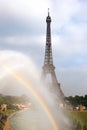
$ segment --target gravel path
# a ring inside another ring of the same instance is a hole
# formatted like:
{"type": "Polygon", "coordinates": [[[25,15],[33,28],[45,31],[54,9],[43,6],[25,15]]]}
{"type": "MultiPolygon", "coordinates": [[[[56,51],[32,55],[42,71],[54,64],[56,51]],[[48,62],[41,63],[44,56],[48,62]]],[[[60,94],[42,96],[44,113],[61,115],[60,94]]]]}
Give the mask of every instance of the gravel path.
{"type": "Polygon", "coordinates": [[[9,124],[8,120],[5,124],[5,126],[3,130],[9,130],[9,124]]]}

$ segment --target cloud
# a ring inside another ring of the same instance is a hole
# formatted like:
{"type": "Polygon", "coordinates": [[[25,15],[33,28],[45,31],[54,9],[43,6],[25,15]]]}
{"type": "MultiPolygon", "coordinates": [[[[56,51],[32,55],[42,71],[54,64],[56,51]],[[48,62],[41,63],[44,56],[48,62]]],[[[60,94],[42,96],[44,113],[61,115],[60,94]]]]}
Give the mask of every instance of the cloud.
{"type": "MultiPolygon", "coordinates": [[[[86,31],[87,25],[87,15],[86,17],[87,7],[86,9],[87,4],[86,0],[53,0],[55,1],[50,0],[46,0],[42,1],[38,0],[8,0],[2,0],[4,1],[0,1],[0,48],[3,49],[12,50],[16,50],[31,56],[38,66],[41,67],[43,63],[45,46],[46,24],[47,9],[49,6],[50,10],[50,14],[52,17],[52,21],[51,25],[52,31],[52,40],[53,52],[54,64],[59,74],[61,78],[60,79],[63,84],[63,88],[66,94],[68,92],[67,85],[70,90],[69,94],[73,91],[74,94],[74,85],[79,90],[80,95],[81,93],[80,89],[82,85],[86,86],[86,74],[87,66],[86,68],[87,63],[86,58],[87,60],[87,52],[86,50],[87,46],[86,41],[87,43],[87,29],[86,31]],[[81,83],[79,82],[82,78],[83,79],[81,83]],[[78,87],[76,81],[78,82],[78,87]],[[85,72],[84,70],[85,67],[85,72]],[[76,80],[75,78],[76,75],[76,80]]],[[[85,88],[84,93],[86,92],[86,87],[83,87],[85,88]]],[[[76,94],[78,90],[75,92],[76,94]]]]}
{"type": "Polygon", "coordinates": [[[52,7],[53,13],[52,15],[54,24],[53,27],[57,32],[58,30],[56,29],[59,29],[64,26],[66,26],[67,22],[68,24],[71,19],[73,15],[74,16],[78,11],[79,9],[79,4],[78,0],[60,0],[62,1],[58,0],[59,1],[55,0],[53,3],[53,9],[52,7]]]}
{"type": "Polygon", "coordinates": [[[48,3],[50,6],[49,0],[45,1],[47,0],[42,1],[38,0],[37,1],[31,0],[27,1],[29,0],[10,0],[6,1],[8,0],[2,0],[4,1],[0,1],[0,20],[1,18],[0,23],[0,34],[1,36],[4,35],[12,36],[17,35],[30,35],[35,34],[36,36],[39,32],[39,34],[43,32],[42,29],[43,31],[42,27],[43,25],[41,24],[44,18],[44,15],[45,17],[47,13],[48,3]]]}
{"type": "Polygon", "coordinates": [[[82,54],[84,55],[87,54],[86,49],[87,45],[86,44],[87,39],[86,36],[87,32],[85,28],[87,25],[87,24],[77,24],[79,25],[75,24],[72,23],[64,27],[60,33],[61,34],[56,34],[54,37],[54,46],[57,50],[59,47],[59,52],[62,52],[60,53],[64,52],[64,54],[66,54],[68,56],[82,54]]]}
{"type": "Polygon", "coordinates": [[[81,22],[86,23],[87,23],[87,17],[86,13],[87,9],[87,1],[85,0],[81,1],[83,0],[79,0],[79,10],[73,18],[75,19],[75,22],[78,22],[83,23],[81,22]]]}
{"type": "Polygon", "coordinates": [[[78,69],[74,67],[70,68],[59,68],[57,72],[58,74],[57,75],[58,79],[61,84],[61,87],[63,91],[66,96],[73,95],[73,96],[76,95],[85,95],[87,92],[87,84],[86,80],[87,74],[87,67],[85,66],[83,67],[78,67],[78,69]]]}
{"type": "Polygon", "coordinates": [[[18,16],[26,18],[27,17],[28,18],[34,16],[32,15],[37,16],[39,14],[44,13],[44,9],[47,9],[48,7],[48,3],[50,6],[50,1],[48,0],[41,1],[39,0],[36,1],[32,0],[10,0],[6,1],[8,0],[2,0],[4,1],[0,1],[1,8],[0,9],[0,13],[2,11],[7,14],[7,13],[13,16],[20,17],[18,16]]]}
{"type": "Polygon", "coordinates": [[[31,35],[32,33],[36,35],[37,34],[45,33],[45,29],[44,31],[45,25],[45,18],[47,14],[47,9],[48,7],[52,8],[50,10],[52,16],[53,22],[52,27],[53,25],[53,29],[59,31],[59,29],[65,25],[78,10],[78,4],[77,0],[70,0],[64,1],[66,0],[57,1],[55,0],[54,2],[50,0],[46,0],[42,1],[38,0],[37,1],[29,0],[31,1],[25,0],[26,1],[22,0],[8,0],[8,2],[5,0],[1,1],[0,2],[0,19],[1,17],[0,24],[0,30],[2,30],[2,32],[0,34],[4,34],[4,33],[8,35],[27,35],[27,34],[31,35]]]}

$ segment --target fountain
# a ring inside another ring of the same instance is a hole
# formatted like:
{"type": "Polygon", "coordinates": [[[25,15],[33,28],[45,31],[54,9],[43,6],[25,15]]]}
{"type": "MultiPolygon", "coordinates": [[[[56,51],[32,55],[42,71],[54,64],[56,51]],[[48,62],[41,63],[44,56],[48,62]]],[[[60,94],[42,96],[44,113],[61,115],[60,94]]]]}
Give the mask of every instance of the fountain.
{"type": "MultiPolygon", "coordinates": [[[[0,73],[1,71],[0,78],[0,89],[2,93],[14,95],[20,95],[24,93],[25,94],[29,96],[31,103],[32,104],[30,108],[26,110],[24,110],[17,112],[13,117],[12,115],[10,119],[9,117],[9,125],[11,130],[34,130],[71,130],[71,126],[70,121],[67,115],[67,114],[63,108],[57,106],[56,104],[55,97],[52,96],[45,84],[40,81],[38,70],[30,58],[18,52],[10,51],[1,51],[0,54],[0,73]]],[[[61,103],[61,98],[60,101],[61,103]]]]}

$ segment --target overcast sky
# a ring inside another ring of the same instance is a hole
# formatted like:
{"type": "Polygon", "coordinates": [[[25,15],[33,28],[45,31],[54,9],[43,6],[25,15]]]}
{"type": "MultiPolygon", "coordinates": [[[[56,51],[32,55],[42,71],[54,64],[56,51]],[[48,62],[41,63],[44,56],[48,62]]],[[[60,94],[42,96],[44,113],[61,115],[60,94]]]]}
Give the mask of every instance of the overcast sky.
{"type": "Polygon", "coordinates": [[[46,18],[48,10],[49,7],[50,9],[50,15],[52,19],[51,28],[52,33],[52,37],[53,57],[54,65],[56,68],[56,72],[58,80],[61,84],[61,87],[65,95],[83,95],[87,94],[87,0],[0,0],[0,49],[3,50],[13,50],[24,53],[26,55],[32,58],[32,59],[41,71],[44,61],[44,57],[46,36],[46,18]]]}

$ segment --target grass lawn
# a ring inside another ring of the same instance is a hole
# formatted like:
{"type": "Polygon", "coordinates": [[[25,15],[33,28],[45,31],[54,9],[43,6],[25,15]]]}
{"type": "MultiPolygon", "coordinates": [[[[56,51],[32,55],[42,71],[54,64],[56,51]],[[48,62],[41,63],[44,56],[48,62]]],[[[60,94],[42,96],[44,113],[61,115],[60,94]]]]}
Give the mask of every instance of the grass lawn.
{"type": "Polygon", "coordinates": [[[87,128],[87,111],[72,111],[71,113],[72,117],[81,123],[81,124],[86,126],[87,128]]]}

